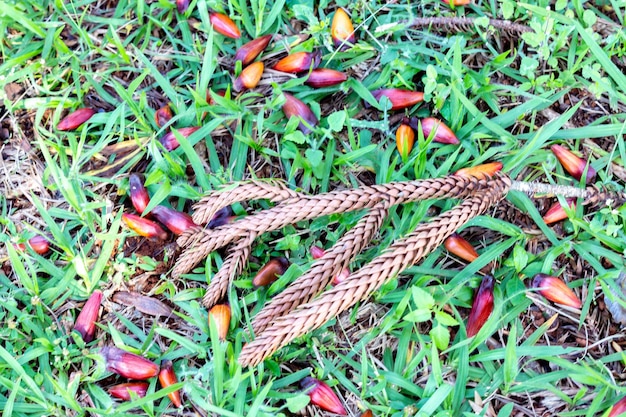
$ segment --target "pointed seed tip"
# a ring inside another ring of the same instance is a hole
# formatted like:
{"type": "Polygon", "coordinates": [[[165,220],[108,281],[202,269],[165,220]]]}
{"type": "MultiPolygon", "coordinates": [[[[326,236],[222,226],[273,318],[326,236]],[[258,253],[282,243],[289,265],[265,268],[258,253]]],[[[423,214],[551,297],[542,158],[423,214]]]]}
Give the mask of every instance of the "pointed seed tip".
{"type": "Polygon", "coordinates": [[[124,213],[122,216],[122,221],[133,231],[139,235],[151,239],[159,239],[163,240],[167,239],[167,233],[156,223],[150,220],[131,213],[124,213]]]}
{"type": "Polygon", "coordinates": [[[374,97],[377,101],[380,101],[382,97],[386,97],[390,101],[392,106],[390,110],[397,110],[410,107],[423,101],[423,92],[393,88],[389,88],[387,89],[379,89],[371,92],[374,97]]]}
{"type": "Polygon", "coordinates": [[[540,294],[550,301],[563,305],[578,309],[582,307],[582,302],[574,292],[567,285],[562,279],[544,274],[538,274],[533,278],[532,285],[533,287],[538,289],[540,294]]]}
{"type": "MultiPolygon", "coordinates": [[[[166,388],[178,382],[178,378],[177,377],[174,370],[172,361],[168,360],[162,362],[158,376],[159,382],[162,388],[166,388]]],[[[174,407],[180,408],[182,405],[180,390],[176,390],[168,394],[169,400],[176,406],[174,407]]]]}
{"type": "Polygon", "coordinates": [[[273,35],[269,34],[252,40],[241,47],[236,52],[234,60],[237,61],[242,61],[242,65],[245,66],[252,62],[260,53],[264,51],[271,41],[273,35]]]}
{"type": "Polygon", "coordinates": [[[337,8],[333,17],[331,24],[331,36],[336,47],[342,47],[346,48],[350,46],[345,43],[354,44],[356,40],[355,30],[350,17],[343,8],[337,8]]]}
{"type": "Polygon", "coordinates": [[[222,304],[218,304],[212,307],[209,312],[209,326],[212,319],[215,323],[219,339],[222,341],[226,340],[227,335],[229,330],[231,318],[231,310],[230,306],[226,303],[222,304]]]}
{"type": "Polygon", "coordinates": [[[596,171],[586,160],[579,157],[566,148],[560,145],[552,145],[550,148],[565,170],[573,177],[580,181],[586,169],[587,171],[585,182],[590,184],[595,179],[596,171]]]}
{"type": "Polygon", "coordinates": [[[64,118],[57,124],[57,130],[68,131],[75,130],[92,117],[96,112],[93,108],[80,108],[69,114],[64,118]]]}
{"type": "Polygon", "coordinates": [[[112,346],[101,348],[100,352],[104,359],[108,370],[126,378],[142,380],[157,376],[160,368],[153,362],[143,357],[112,346]]]}
{"type": "Polygon", "coordinates": [[[455,234],[449,236],[444,242],[444,246],[449,252],[462,259],[468,262],[473,262],[479,255],[474,248],[469,242],[459,235],[455,233],[455,234]]]}
{"type": "Polygon", "coordinates": [[[146,394],[149,387],[149,384],[145,382],[128,382],[126,383],[119,384],[109,387],[108,390],[109,394],[114,397],[122,400],[129,401],[132,399],[130,392],[134,392],[139,398],[143,398],[146,394]]]}
{"type": "Polygon", "coordinates": [[[423,133],[425,138],[429,137],[434,130],[433,141],[445,144],[458,144],[459,140],[452,130],[442,121],[438,119],[433,117],[421,119],[421,124],[423,133]]]}
{"type": "Polygon", "coordinates": [[[321,54],[317,51],[312,52],[296,52],[288,55],[277,62],[272,68],[277,71],[289,73],[298,73],[308,71],[312,68],[317,68],[321,60],[321,54]]]}
{"type": "Polygon", "coordinates": [[[400,124],[396,132],[396,146],[398,151],[404,160],[408,157],[413,147],[415,138],[415,133],[409,125],[405,124],[400,124]]]}
{"type": "Polygon", "coordinates": [[[209,15],[209,19],[215,31],[227,37],[238,39],[242,36],[239,29],[234,22],[230,17],[224,14],[216,12],[211,12],[209,15]]]}
{"type": "Polygon", "coordinates": [[[301,388],[307,390],[307,394],[309,395],[311,403],[326,411],[341,415],[347,415],[347,412],[339,399],[332,389],[325,383],[313,377],[305,377],[301,382],[301,388]]]}
{"type": "Polygon", "coordinates": [[[489,275],[486,275],[481,282],[474,299],[466,327],[467,335],[469,337],[475,336],[479,332],[490,316],[493,310],[494,302],[493,292],[495,281],[493,277],[489,275]]]}

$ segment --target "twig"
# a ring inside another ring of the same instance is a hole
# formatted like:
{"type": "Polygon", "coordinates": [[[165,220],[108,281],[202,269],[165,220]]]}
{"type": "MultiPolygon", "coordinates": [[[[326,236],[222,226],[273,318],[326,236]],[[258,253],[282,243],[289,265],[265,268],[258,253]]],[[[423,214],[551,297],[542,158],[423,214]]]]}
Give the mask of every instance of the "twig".
{"type": "Polygon", "coordinates": [[[510,190],[520,191],[530,195],[537,193],[540,194],[546,194],[549,196],[561,196],[567,198],[575,197],[584,199],[586,205],[610,206],[614,207],[623,204],[626,200],[626,194],[622,192],[613,192],[596,188],[592,186],[584,189],[571,186],[540,183],[533,182],[511,181],[510,190]]]}
{"type": "MultiPolygon", "coordinates": [[[[466,17],[431,17],[427,18],[416,18],[407,23],[412,27],[424,27],[439,26],[454,30],[458,32],[470,32],[474,31],[475,27],[476,18],[466,17]]],[[[533,31],[530,27],[522,24],[514,23],[510,21],[497,19],[489,19],[489,25],[502,31],[516,35],[533,31]]]]}
{"type": "Polygon", "coordinates": [[[528,194],[547,194],[551,196],[559,195],[568,198],[572,197],[581,198],[589,198],[590,194],[589,190],[571,186],[540,183],[534,182],[512,181],[510,189],[511,190],[519,191],[528,194]]]}

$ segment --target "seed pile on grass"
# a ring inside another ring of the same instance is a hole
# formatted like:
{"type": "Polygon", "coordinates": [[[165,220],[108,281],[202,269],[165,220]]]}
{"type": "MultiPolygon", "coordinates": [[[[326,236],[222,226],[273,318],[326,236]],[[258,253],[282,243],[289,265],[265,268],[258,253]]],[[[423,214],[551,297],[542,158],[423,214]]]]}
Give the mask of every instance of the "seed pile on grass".
{"type": "MultiPolygon", "coordinates": [[[[612,279],[622,264],[621,210],[612,207],[590,211],[573,200],[531,199],[517,194],[465,229],[446,247],[455,258],[438,249],[425,262],[385,285],[362,310],[340,316],[337,321],[276,353],[251,386],[235,363],[252,319],[265,303],[358,222],[358,216],[324,219],[289,227],[257,241],[249,250],[253,263],[236,278],[227,303],[209,313],[196,302],[217,267],[228,261],[218,252],[181,279],[169,280],[168,270],[178,254],[171,236],[195,228],[189,203],[224,182],[257,176],[285,178],[292,198],[297,190],[318,192],[408,179],[437,177],[494,159],[514,178],[573,184],[624,178],[615,138],[622,119],[606,110],[623,109],[618,90],[599,91],[610,82],[596,76],[596,97],[579,85],[563,94],[529,75],[528,45],[524,51],[526,59],[490,58],[509,37],[496,40],[488,52],[467,53],[462,72],[459,57],[491,35],[490,29],[468,46],[448,30],[478,32],[487,21],[463,16],[478,5],[441,11],[448,17],[409,19],[399,5],[388,4],[369,15],[362,9],[332,8],[316,17],[297,8],[299,19],[285,19],[280,7],[271,10],[265,24],[231,8],[178,1],[168,10],[153,2],[75,13],[74,4],[55,34],[35,33],[47,42],[42,51],[90,52],[45,88],[77,70],[65,92],[52,92],[49,110],[11,109],[12,125],[3,118],[0,140],[13,139],[2,151],[5,174],[2,186],[7,242],[4,286],[13,301],[53,333],[30,335],[36,326],[8,320],[7,335],[19,328],[27,345],[36,338],[56,361],[41,390],[78,400],[79,405],[34,397],[34,401],[77,411],[86,406],[100,410],[158,406],[159,414],[173,405],[218,413],[262,408],[266,414],[302,409],[307,402],[338,413],[388,415],[486,409],[487,416],[513,409],[552,415],[583,403],[590,413],[606,410],[620,398],[619,352],[624,343],[604,306],[602,292],[618,296],[608,308],[620,315],[619,290],[612,279]],[[134,15],[153,26],[141,48],[132,22],[118,30],[98,28],[100,19],[134,15]],[[414,27],[426,27],[443,34],[417,53],[414,27]],[[541,396],[529,399],[518,390],[538,389],[528,381],[542,373],[541,396]],[[487,88],[514,86],[512,94],[490,95],[487,88]],[[160,36],[163,51],[144,49],[160,36]],[[109,395],[134,402],[127,406],[113,403],[109,395]],[[26,183],[20,169],[35,173],[26,183]],[[145,182],[126,173],[145,173],[145,182]],[[130,382],[110,374],[121,370],[130,382]],[[600,386],[596,401],[587,393],[600,386]],[[122,222],[149,240],[127,231],[122,222]],[[411,64],[426,75],[419,80],[411,64]],[[475,338],[463,341],[463,331],[475,338]]],[[[331,277],[335,286],[424,219],[450,207],[445,202],[395,208],[381,231],[356,259],[331,277]]],[[[234,204],[216,215],[209,227],[228,225],[268,205],[234,204]]],[[[536,27],[491,20],[488,24],[514,38],[514,47],[536,27]]],[[[11,103],[39,89],[9,85],[4,89],[11,103]]],[[[24,371],[13,380],[42,382],[27,360],[17,358],[24,371]]],[[[619,81],[610,60],[601,60],[603,70],[619,81]]],[[[16,391],[18,413],[25,409],[22,391],[16,391]]],[[[602,19],[621,13],[603,7],[602,19]]],[[[597,68],[585,62],[585,75],[597,68]]],[[[532,8],[535,17],[549,12],[532,8]]],[[[12,341],[16,353],[23,345],[12,341]]]]}

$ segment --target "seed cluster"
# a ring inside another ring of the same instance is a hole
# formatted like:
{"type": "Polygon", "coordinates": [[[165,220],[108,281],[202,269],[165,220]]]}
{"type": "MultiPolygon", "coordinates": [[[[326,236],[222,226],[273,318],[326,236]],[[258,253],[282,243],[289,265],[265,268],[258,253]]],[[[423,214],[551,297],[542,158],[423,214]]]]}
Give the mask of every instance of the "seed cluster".
{"type": "MultiPolygon", "coordinates": [[[[139,175],[131,174],[129,178],[130,201],[136,213],[123,213],[122,220],[133,232],[148,239],[163,240],[168,239],[168,231],[178,236],[199,227],[188,214],[164,205],[156,205],[150,208],[150,195],[139,175]]],[[[178,382],[172,361],[163,361],[160,366],[142,356],[113,347],[101,348],[101,354],[107,369],[129,380],[109,387],[108,392],[114,397],[124,400],[145,397],[150,385],[143,380],[157,377],[163,389],[178,382]]],[[[343,83],[349,79],[349,74],[333,68],[325,68],[322,53],[318,50],[289,53],[273,65],[270,70],[293,74],[304,79],[304,83],[312,88],[323,88],[343,83]]],[[[420,118],[404,117],[396,129],[396,144],[399,155],[406,161],[414,146],[417,130],[426,140],[449,145],[458,145],[460,141],[450,127],[442,120],[432,117],[420,118]]],[[[232,90],[238,93],[257,88],[267,69],[262,56],[274,39],[273,35],[265,34],[246,43],[237,50],[233,59],[241,69],[233,78],[232,90]]],[[[486,274],[476,293],[468,318],[467,333],[469,337],[476,335],[487,321],[493,310],[494,302],[493,290],[496,283],[492,276],[486,274]]],[[[582,302],[561,278],[538,273],[532,280],[531,286],[550,301],[577,309],[581,308],[582,302]]],[[[393,111],[409,109],[423,101],[423,92],[392,88],[382,88],[370,92],[380,107],[393,111]]],[[[311,134],[319,124],[319,118],[307,104],[293,94],[283,92],[282,110],[287,119],[298,118],[298,129],[304,134],[311,134]]],[[[327,384],[314,378],[307,377],[300,384],[314,405],[337,414],[348,415],[342,403],[327,384]]],[[[73,326],[86,344],[95,339],[100,308],[103,296],[99,290],[95,290],[84,305],[73,326]]],[[[595,179],[596,172],[590,164],[563,146],[554,145],[551,149],[566,171],[579,181],[589,184],[595,179]]],[[[338,49],[345,50],[357,43],[357,33],[346,10],[338,8],[335,12],[330,31],[333,43],[338,49]]],[[[262,267],[252,281],[254,287],[271,286],[289,267],[289,260],[283,257],[272,259],[262,267]]],[[[209,312],[209,326],[215,326],[220,341],[226,340],[231,324],[231,312],[229,304],[217,304],[209,312]]],[[[225,14],[213,11],[208,14],[214,31],[228,38],[239,39],[243,34],[231,18],[225,14]]],[[[445,247],[451,253],[469,263],[480,256],[468,241],[455,233],[445,241],[445,247]]],[[[97,114],[97,109],[79,108],[66,116],[55,127],[60,131],[71,131],[79,128],[97,114]]],[[[157,140],[165,151],[173,151],[180,146],[178,138],[188,138],[199,130],[201,126],[185,126],[167,132],[157,140]]],[[[575,200],[567,199],[567,209],[557,203],[548,209],[543,218],[547,225],[566,219],[576,208],[575,200]]],[[[457,171],[455,175],[489,178],[502,169],[502,164],[495,162],[478,167],[457,171]]],[[[214,215],[207,228],[219,227],[234,222],[233,210],[227,207],[214,215]]],[[[30,248],[41,256],[50,250],[50,239],[45,236],[35,236],[28,241],[30,248]]],[[[159,127],[167,126],[174,117],[171,107],[167,105],[155,111],[155,124],[159,127]]],[[[346,267],[333,276],[332,285],[341,284],[352,272],[346,267]]],[[[182,407],[181,392],[177,390],[167,395],[176,407],[182,407]]],[[[185,13],[190,5],[190,0],[175,0],[178,13],[185,13]]],[[[324,249],[314,246],[309,249],[313,259],[321,259],[325,253],[324,249]]],[[[621,401],[610,415],[625,408],[621,401]]],[[[455,5],[467,4],[467,0],[449,1],[455,5]]],[[[21,251],[27,250],[23,242],[14,246],[21,251]]],[[[211,94],[207,93],[206,99],[209,104],[214,104],[211,94]]],[[[224,96],[227,91],[216,91],[216,96],[224,96]]],[[[372,415],[369,410],[362,415],[372,415]]]]}

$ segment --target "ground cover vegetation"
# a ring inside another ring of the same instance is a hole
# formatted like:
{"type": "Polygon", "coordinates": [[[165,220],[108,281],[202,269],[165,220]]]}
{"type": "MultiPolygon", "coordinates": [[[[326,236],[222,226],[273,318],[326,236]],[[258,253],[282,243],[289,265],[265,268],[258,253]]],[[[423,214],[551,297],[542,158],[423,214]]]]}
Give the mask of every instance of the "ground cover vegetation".
{"type": "MultiPolygon", "coordinates": [[[[75,415],[163,415],[268,416],[272,415],[431,416],[617,416],[626,406],[617,402],[626,395],[624,312],[625,208],[619,204],[583,207],[582,200],[515,192],[470,223],[420,263],[391,278],[368,299],[284,347],[256,367],[243,367],[237,363],[257,312],[356,224],[364,212],[325,216],[258,236],[243,271],[235,277],[227,296],[210,312],[201,304],[207,285],[226,258],[217,250],[189,272],[173,279],[171,272],[180,251],[175,237],[192,226],[193,204],[206,193],[234,180],[283,179],[291,190],[314,194],[389,182],[441,177],[486,162],[516,180],[624,191],[626,150],[626,4],[617,0],[516,2],[509,0],[478,1],[456,6],[437,0],[420,2],[248,0],[244,1],[92,0],[66,1],[0,0],[0,179],[0,408],[6,416],[75,415]]],[[[413,202],[391,208],[377,235],[348,267],[355,272],[421,223],[454,206],[455,200],[413,202]]],[[[264,201],[234,204],[214,219],[224,225],[274,204],[264,201]]],[[[332,285],[350,274],[344,270],[332,285]]]]}

